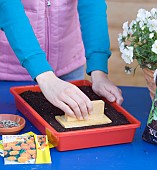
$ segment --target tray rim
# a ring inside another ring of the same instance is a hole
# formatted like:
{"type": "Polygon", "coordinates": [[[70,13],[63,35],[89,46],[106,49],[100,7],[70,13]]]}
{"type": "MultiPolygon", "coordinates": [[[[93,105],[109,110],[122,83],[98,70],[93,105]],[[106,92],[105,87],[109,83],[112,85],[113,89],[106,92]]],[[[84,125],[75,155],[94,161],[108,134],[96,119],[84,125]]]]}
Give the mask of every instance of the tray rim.
{"type": "MultiPolygon", "coordinates": [[[[99,133],[110,132],[115,131],[119,131],[129,129],[135,129],[141,126],[141,122],[138,120],[121,106],[119,105],[115,102],[111,103],[104,98],[101,99],[103,100],[109,104],[117,110],[121,110],[122,114],[127,118],[129,117],[129,120],[131,124],[122,125],[106,127],[102,127],[90,129],[78,130],[71,131],[65,132],[59,132],[53,128],[50,124],[43,119],[30,105],[19,95],[21,93],[17,93],[17,90],[22,90],[26,91],[26,89],[34,89],[34,91],[41,91],[39,85],[28,85],[24,86],[15,86],[10,88],[10,91],[13,95],[15,99],[15,102],[18,98],[18,101],[22,102],[27,109],[32,113],[33,111],[33,115],[42,121],[42,124],[46,125],[45,128],[46,128],[54,133],[55,137],[57,134],[57,138],[60,137],[75,135],[81,135],[99,133]]],[[[87,80],[77,80],[75,81],[71,81],[70,83],[77,85],[81,83],[82,83],[80,86],[84,85],[83,84],[91,86],[91,82],[90,82],[87,80]]],[[[22,113],[24,116],[26,115],[22,113]]]]}

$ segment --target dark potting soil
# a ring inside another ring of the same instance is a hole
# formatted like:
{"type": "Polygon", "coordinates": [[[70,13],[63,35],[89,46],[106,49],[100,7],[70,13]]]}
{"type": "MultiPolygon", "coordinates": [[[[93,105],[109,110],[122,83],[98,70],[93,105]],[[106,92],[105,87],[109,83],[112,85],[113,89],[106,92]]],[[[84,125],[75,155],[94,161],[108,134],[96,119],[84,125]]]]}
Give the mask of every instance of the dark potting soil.
{"type": "MultiPolygon", "coordinates": [[[[78,130],[90,129],[97,128],[122,125],[129,124],[131,124],[130,123],[123,114],[119,112],[108,104],[106,102],[104,112],[106,116],[108,116],[112,121],[112,122],[108,124],[96,125],[88,126],[84,127],[70,128],[67,129],[62,126],[55,118],[56,115],[64,115],[64,112],[58,108],[52,105],[44,96],[41,92],[26,91],[20,94],[20,95],[36,112],[58,132],[62,132],[78,130]]],[[[93,92],[91,86],[81,86],[79,87],[90,99],[91,100],[100,100],[101,98],[93,92]]]]}

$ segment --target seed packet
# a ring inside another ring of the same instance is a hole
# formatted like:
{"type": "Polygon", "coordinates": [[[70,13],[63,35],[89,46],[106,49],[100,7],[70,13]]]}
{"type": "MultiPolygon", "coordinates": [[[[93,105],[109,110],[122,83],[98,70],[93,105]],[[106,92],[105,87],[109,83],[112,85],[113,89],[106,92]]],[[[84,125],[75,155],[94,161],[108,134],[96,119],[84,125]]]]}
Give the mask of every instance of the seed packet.
{"type": "MultiPolygon", "coordinates": [[[[4,153],[3,144],[2,140],[0,140],[0,156],[4,157],[4,153]]],[[[37,135],[33,132],[32,131],[28,132],[21,135],[30,135],[34,136],[37,135]]],[[[48,144],[50,149],[56,147],[48,141],[48,144]]]]}
{"type": "Polygon", "coordinates": [[[49,146],[48,142],[47,135],[35,135],[34,138],[35,136],[36,148],[36,153],[37,151],[36,156],[36,164],[47,163],[51,163],[51,159],[50,155],[49,146]]]}
{"type": "Polygon", "coordinates": [[[4,153],[3,148],[2,140],[0,140],[0,156],[4,157],[2,156],[4,156],[3,153],[4,153]]]}
{"type": "Polygon", "coordinates": [[[4,151],[4,164],[36,164],[47,163],[51,163],[51,160],[49,148],[48,144],[47,137],[46,135],[3,135],[2,138],[3,147],[4,151]]]}
{"type": "MultiPolygon", "coordinates": [[[[4,157],[4,151],[3,144],[2,140],[0,140],[0,156],[4,157]]],[[[28,132],[21,135],[27,136],[25,135],[30,135],[35,137],[37,135],[33,132],[32,131],[28,132]]],[[[55,147],[56,146],[52,145],[49,141],[48,144],[48,145],[50,149],[55,147]]],[[[48,148],[46,148],[47,151],[45,151],[49,153],[48,148]]],[[[36,163],[39,162],[37,158],[36,160],[36,163]]],[[[46,138],[47,138],[47,137],[46,136],[46,138]]],[[[45,153],[45,152],[44,151],[44,153],[45,153]]],[[[38,158],[39,158],[39,157],[38,156],[38,158]]],[[[47,158],[46,157],[46,159],[47,159],[47,158]]],[[[40,162],[41,162],[41,161],[40,160],[40,162]]],[[[48,162],[49,162],[49,161],[48,160],[48,162]]]]}
{"type": "MultiPolygon", "coordinates": [[[[142,136],[143,140],[150,143],[155,144],[157,144],[157,88],[156,88],[156,92],[154,100],[153,100],[150,112],[148,119],[147,124],[142,136]]],[[[154,79],[156,83],[156,87],[157,87],[157,70],[156,70],[154,75],[154,79]]]]}
{"type": "Polygon", "coordinates": [[[21,164],[19,163],[28,164],[34,164],[35,162],[36,154],[36,150],[34,137],[30,136],[14,135],[3,135],[2,138],[4,150],[4,163],[7,164],[21,164]]]}

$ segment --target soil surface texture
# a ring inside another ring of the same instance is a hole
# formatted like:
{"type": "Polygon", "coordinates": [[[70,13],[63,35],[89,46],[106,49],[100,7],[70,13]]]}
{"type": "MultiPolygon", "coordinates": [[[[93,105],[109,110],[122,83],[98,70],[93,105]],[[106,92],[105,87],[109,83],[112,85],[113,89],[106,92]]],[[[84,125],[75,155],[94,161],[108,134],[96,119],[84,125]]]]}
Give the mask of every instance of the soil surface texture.
{"type": "MultiPolygon", "coordinates": [[[[64,132],[78,130],[82,130],[89,129],[106,127],[123,125],[127,124],[131,124],[130,123],[123,114],[119,112],[110,105],[106,103],[105,106],[104,114],[109,117],[112,121],[113,122],[109,124],[97,125],[89,126],[85,127],[69,128],[67,129],[65,128],[56,121],[55,116],[58,115],[63,115],[64,113],[63,111],[58,108],[54,106],[48,101],[47,100],[41,92],[26,91],[20,94],[20,95],[36,112],[57,131],[60,132],[64,132]]],[[[81,86],[79,87],[90,99],[91,100],[100,100],[101,98],[93,92],[91,86],[81,86]]]]}

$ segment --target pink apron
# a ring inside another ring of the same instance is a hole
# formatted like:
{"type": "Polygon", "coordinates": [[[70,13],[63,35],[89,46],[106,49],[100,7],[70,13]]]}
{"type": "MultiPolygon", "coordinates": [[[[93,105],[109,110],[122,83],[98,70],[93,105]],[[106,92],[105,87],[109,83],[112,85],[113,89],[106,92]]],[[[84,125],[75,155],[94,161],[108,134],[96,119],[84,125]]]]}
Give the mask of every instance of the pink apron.
{"type": "MultiPolygon", "coordinates": [[[[61,76],[66,74],[72,71],[85,64],[84,49],[81,34],[79,21],[77,9],[77,0],[32,0],[22,0],[26,13],[29,18],[31,24],[42,49],[46,52],[47,58],[50,64],[53,68],[57,76],[61,76]]],[[[10,80],[21,81],[32,80],[26,69],[21,66],[17,58],[10,47],[6,38],[4,32],[0,31],[0,80],[10,80]]]]}

